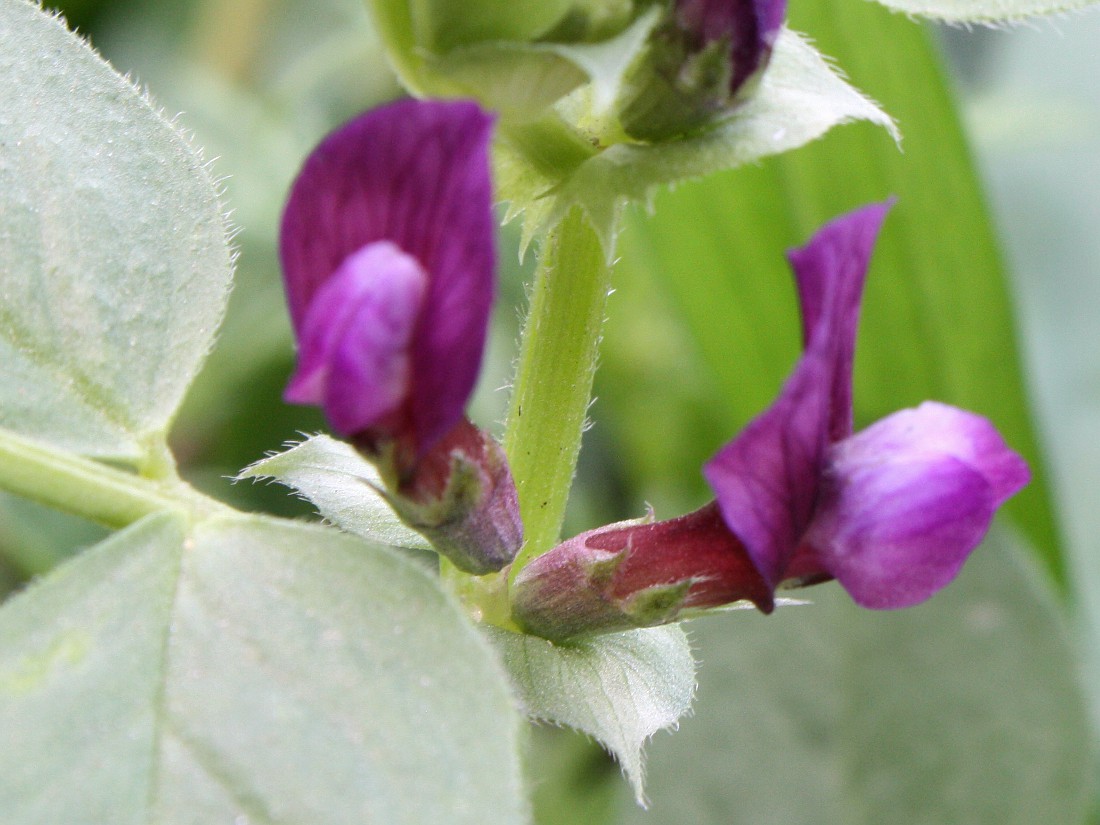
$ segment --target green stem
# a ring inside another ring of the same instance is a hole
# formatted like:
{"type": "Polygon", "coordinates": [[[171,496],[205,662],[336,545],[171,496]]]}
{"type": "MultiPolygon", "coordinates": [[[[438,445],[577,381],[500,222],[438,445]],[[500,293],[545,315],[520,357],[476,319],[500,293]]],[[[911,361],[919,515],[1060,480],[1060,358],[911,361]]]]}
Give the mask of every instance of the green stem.
{"type": "Polygon", "coordinates": [[[225,507],[201,495],[173,475],[156,480],[143,477],[25,438],[7,430],[0,429],[0,488],[15,494],[70,513],[111,528],[124,527],[152,513],[170,510],[197,515],[225,507]]]}
{"type": "Polygon", "coordinates": [[[513,577],[526,563],[557,544],[577,460],[590,399],[607,296],[610,288],[610,269],[598,237],[580,210],[575,207],[547,239],[542,249],[522,338],[520,357],[504,440],[504,445],[518,490],[526,543],[512,567],[513,577]]]}

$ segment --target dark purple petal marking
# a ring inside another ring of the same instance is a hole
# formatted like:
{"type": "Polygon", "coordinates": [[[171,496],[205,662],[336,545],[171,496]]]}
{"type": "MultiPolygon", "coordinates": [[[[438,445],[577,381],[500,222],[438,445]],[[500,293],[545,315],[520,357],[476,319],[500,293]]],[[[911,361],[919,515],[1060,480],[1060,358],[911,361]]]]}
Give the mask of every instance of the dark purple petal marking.
{"type": "Polygon", "coordinates": [[[804,352],[775,403],[705,465],[704,474],[714,491],[727,525],[741,540],[765,579],[774,587],[780,582],[813,515],[826,448],[831,440],[849,433],[851,426],[851,368],[861,292],[874,241],[890,204],[875,204],[842,216],[823,227],[805,246],[788,254],[795,272],[804,321],[804,352]]]}
{"type": "Polygon", "coordinates": [[[309,157],[294,185],[283,216],[280,246],[291,318],[301,340],[314,296],[351,254],[377,241],[389,241],[416,261],[430,278],[408,352],[411,358],[407,417],[417,449],[424,452],[459,420],[478,375],[495,283],[495,230],[488,156],[492,117],[471,102],[431,102],[401,101],[361,115],[328,136],[309,157]]]}

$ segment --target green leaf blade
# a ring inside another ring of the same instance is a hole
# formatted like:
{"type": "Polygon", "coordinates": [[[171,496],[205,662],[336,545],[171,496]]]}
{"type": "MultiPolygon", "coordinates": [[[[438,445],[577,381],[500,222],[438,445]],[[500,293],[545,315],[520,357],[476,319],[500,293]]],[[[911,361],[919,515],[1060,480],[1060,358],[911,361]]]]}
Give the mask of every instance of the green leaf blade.
{"type": "Polygon", "coordinates": [[[523,823],[526,813],[516,756],[519,718],[492,649],[427,573],[407,559],[332,530],[258,518],[213,519],[186,531],[178,521],[158,516],[134,526],[61,568],[0,611],[0,717],[17,748],[0,751],[0,805],[14,824],[111,823],[273,821],[290,824],[384,822],[523,823]],[[69,640],[76,631],[87,635],[76,654],[69,640]]]}
{"type": "Polygon", "coordinates": [[[120,825],[143,825],[155,755],[151,732],[157,724],[160,677],[165,666],[165,649],[184,533],[183,523],[166,517],[146,521],[96,547],[7,602],[0,612],[0,722],[6,745],[0,753],[0,807],[12,825],[111,822],[120,825]],[[91,703],[84,685],[95,684],[99,700],[91,703]]]}
{"type": "Polygon", "coordinates": [[[0,425],[76,452],[140,464],[153,453],[212,342],[226,300],[232,265],[225,222],[210,171],[184,137],[132,86],[54,18],[27,2],[6,2],[0,11],[0,187],[6,194],[0,206],[0,356],[0,425]]]}

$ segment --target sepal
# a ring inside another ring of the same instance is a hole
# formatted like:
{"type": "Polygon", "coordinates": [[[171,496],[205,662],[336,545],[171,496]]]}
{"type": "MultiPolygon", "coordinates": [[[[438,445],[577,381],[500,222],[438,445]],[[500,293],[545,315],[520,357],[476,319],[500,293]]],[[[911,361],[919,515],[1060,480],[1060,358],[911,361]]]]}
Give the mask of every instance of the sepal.
{"type": "Polygon", "coordinates": [[[511,562],[522,544],[523,534],[516,488],[503,449],[490,435],[463,419],[424,456],[411,462],[393,445],[387,445],[375,459],[387,487],[383,493],[402,521],[425,537],[436,551],[468,574],[483,575],[497,571],[511,562]]]}
{"type": "Polygon", "coordinates": [[[611,525],[576,536],[529,563],[516,575],[511,588],[513,619],[528,632],[558,641],[577,637],[659,625],[674,621],[685,611],[696,611],[746,599],[768,613],[773,607],[772,593],[738,540],[727,529],[716,506],[712,503],[690,514],[669,521],[611,525]]]}

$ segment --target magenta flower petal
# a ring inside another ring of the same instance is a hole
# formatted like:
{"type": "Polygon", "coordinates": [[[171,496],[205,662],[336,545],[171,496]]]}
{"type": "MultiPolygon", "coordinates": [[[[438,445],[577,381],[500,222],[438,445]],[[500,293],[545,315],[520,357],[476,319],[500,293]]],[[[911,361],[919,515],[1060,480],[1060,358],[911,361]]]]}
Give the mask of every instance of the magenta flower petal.
{"type": "Polygon", "coordinates": [[[875,465],[837,468],[838,476],[825,486],[822,504],[806,538],[821,565],[830,572],[861,606],[880,609],[908,607],[925,600],[951,581],[987,531],[995,510],[989,484],[974,470],[951,456],[909,458],[898,456],[875,465]]]}
{"type": "Polygon", "coordinates": [[[819,476],[827,444],[825,423],[829,412],[830,367],[820,353],[807,351],[773,406],[751,423],[704,466],[704,474],[713,490],[727,526],[743,543],[750,557],[772,589],[778,584],[813,513],[819,476]]]}
{"type": "Polygon", "coordinates": [[[773,587],[779,583],[813,514],[826,449],[834,434],[851,428],[851,364],[861,291],[874,240],[890,204],[874,204],[843,216],[827,224],[804,247],[789,254],[797,279],[804,318],[804,352],[775,403],[713,457],[704,470],[729,528],[739,537],[766,580],[773,587]]]}
{"type": "Polygon", "coordinates": [[[818,510],[805,538],[821,565],[835,576],[858,604],[873,608],[901,608],[924,601],[952,580],[986,533],[997,507],[1029,481],[1026,464],[1007,446],[990,423],[979,415],[930,401],[917,408],[896,413],[832,447],[818,510]]]}
{"type": "MultiPolygon", "coordinates": [[[[361,115],[327,137],[309,157],[293,187],[282,220],[280,249],[292,322],[302,340],[314,297],[352,254],[377,241],[388,241],[414,260],[428,276],[426,291],[408,349],[410,359],[406,418],[410,439],[421,453],[459,421],[480,367],[495,280],[495,241],[488,153],[492,117],[470,102],[431,102],[401,101],[361,115]]],[[[388,406],[381,401],[363,406],[388,406]]]]}

